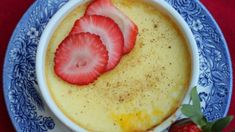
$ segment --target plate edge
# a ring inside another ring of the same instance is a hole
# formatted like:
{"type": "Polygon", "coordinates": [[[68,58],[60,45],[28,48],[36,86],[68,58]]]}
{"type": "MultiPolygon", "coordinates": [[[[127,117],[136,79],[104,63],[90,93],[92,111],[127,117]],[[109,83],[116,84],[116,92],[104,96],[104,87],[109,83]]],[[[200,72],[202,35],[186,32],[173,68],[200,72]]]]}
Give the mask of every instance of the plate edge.
{"type": "Polygon", "coordinates": [[[231,103],[232,93],[233,95],[232,91],[233,93],[233,75],[232,62],[228,46],[228,44],[220,27],[216,21],[215,19],[210,12],[204,5],[200,0],[196,1],[201,5],[202,9],[206,11],[209,17],[211,18],[212,22],[216,27],[218,31],[221,36],[221,38],[224,43],[225,53],[226,51],[225,57],[228,58],[229,70],[230,71],[231,71],[230,77],[229,92],[230,93],[227,102],[228,100],[227,104],[228,104],[225,110],[225,112],[223,116],[225,117],[228,113],[231,103]]]}
{"type": "Polygon", "coordinates": [[[15,123],[15,119],[13,119],[13,117],[12,113],[8,104],[9,104],[9,101],[7,93],[8,91],[7,83],[8,79],[7,74],[8,71],[6,70],[8,62],[9,56],[7,53],[8,53],[12,44],[11,44],[13,41],[13,39],[16,35],[19,30],[19,29],[22,25],[22,22],[29,17],[30,13],[36,5],[38,1],[34,1],[28,8],[21,17],[16,25],[10,38],[6,49],[4,59],[2,73],[3,90],[4,100],[7,110],[7,113],[10,118],[11,122],[14,127],[14,128],[16,131],[21,130],[18,126],[16,122],[15,123]]]}

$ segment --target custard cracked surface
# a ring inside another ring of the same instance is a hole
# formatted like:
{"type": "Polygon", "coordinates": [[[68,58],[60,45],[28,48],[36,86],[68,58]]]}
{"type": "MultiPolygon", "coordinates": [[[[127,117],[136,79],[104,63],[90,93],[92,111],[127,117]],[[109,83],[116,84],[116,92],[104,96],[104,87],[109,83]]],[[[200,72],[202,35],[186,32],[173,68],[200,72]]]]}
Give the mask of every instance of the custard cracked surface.
{"type": "Polygon", "coordinates": [[[191,71],[191,64],[190,55],[184,38],[176,26],[171,20],[152,5],[145,3],[140,0],[113,0],[114,4],[137,24],[139,31],[135,47],[129,54],[123,56],[116,68],[100,76],[94,83],[84,86],[71,85],[65,82],[55,75],[53,68],[54,64],[53,60],[55,51],[59,44],[67,35],[70,31],[76,19],[80,18],[84,14],[87,4],[81,5],[69,14],[59,26],[53,35],[47,52],[46,69],[46,73],[47,83],[51,94],[56,103],[63,113],[73,121],[85,129],[92,131],[112,132],[129,131],[144,131],[160,123],[173,113],[174,113],[179,106],[187,90],[189,84],[191,71]]]}

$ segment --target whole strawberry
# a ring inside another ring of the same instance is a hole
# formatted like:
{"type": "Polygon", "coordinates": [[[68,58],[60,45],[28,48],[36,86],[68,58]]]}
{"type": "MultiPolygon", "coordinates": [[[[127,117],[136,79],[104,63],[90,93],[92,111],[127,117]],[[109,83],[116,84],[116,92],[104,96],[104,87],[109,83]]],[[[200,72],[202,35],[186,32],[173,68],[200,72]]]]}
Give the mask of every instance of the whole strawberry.
{"type": "Polygon", "coordinates": [[[177,121],[173,124],[172,125],[169,130],[169,132],[202,132],[202,131],[194,122],[193,123],[191,119],[187,118],[188,119],[182,119],[177,121]]]}

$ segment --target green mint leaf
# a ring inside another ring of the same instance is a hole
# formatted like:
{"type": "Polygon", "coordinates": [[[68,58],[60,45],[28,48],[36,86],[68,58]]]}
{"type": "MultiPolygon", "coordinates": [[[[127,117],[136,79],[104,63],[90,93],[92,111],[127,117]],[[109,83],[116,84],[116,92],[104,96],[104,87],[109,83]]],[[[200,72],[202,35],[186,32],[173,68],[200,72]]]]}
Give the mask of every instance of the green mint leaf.
{"type": "Polygon", "coordinates": [[[212,127],[212,131],[215,132],[220,132],[229,125],[230,121],[231,122],[233,118],[233,116],[227,116],[227,117],[219,119],[216,121],[215,122],[213,126],[212,127]]]}
{"type": "Polygon", "coordinates": [[[197,89],[198,88],[194,87],[191,92],[191,97],[194,109],[196,110],[194,111],[198,111],[196,112],[202,116],[203,116],[203,115],[201,111],[200,100],[200,99],[198,95],[197,89]]]}
{"type": "Polygon", "coordinates": [[[207,121],[202,118],[200,118],[197,116],[192,116],[194,117],[190,117],[194,123],[200,126],[201,127],[205,126],[206,124],[207,126],[207,121]]]}
{"type": "Polygon", "coordinates": [[[213,126],[215,122],[207,122],[206,125],[203,126],[202,129],[203,132],[214,132],[212,130],[212,126],[213,126]]]}
{"type": "Polygon", "coordinates": [[[183,104],[181,110],[181,111],[185,116],[190,117],[195,116],[196,112],[195,114],[194,107],[191,105],[187,104],[183,104]]]}
{"type": "Polygon", "coordinates": [[[203,115],[201,119],[196,122],[198,123],[194,122],[195,123],[197,124],[201,127],[206,126],[208,124],[207,120],[203,115]]]}
{"type": "Polygon", "coordinates": [[[183,104],[185,105],[182,105],[181,112],[186,116],[192,119],[193,122],[201,126],[202,126],[206,125],[206,121],[202,115],[201,113],[200,113],[196,110],[195,109],[192,105],[187,104],[183,104]]]}

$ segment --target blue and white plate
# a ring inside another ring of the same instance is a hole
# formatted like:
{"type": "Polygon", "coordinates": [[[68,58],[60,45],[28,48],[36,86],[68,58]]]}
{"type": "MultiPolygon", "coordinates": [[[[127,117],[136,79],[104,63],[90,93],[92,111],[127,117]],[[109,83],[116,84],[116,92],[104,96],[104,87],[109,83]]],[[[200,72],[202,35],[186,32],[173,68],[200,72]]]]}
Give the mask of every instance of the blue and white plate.
{"type": "MultiPolygon", "coordinates": [[[[38,0],[30,7],[21,20],[16,28],[12,37],[9,43],[6,55],[3,74],[4,84],[4,94],[6,103],[10,117],[17,131],[33,132],[50,131],[61,131],[65,132],[70,130],[60,123],[52,113],[48,109],[40,96],[36,79],[35,66],[35,59],[38,43],[41,35],[45,27],[49,20],[68,0],[38,0]]],[[[222,33],[213,18],[201,3],[197,0],[165,0],[171,5],[181,14],[191,28],[197,43],[199,49],[200,61],[200,75],[198,85],[198,89],[201,101],[203,112],[209,121],[225,116],[228,111],[230,103],[232,90],[232,71],[230,57],[226,43],[222,33]]]]}

